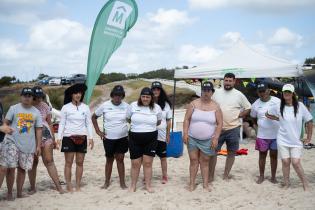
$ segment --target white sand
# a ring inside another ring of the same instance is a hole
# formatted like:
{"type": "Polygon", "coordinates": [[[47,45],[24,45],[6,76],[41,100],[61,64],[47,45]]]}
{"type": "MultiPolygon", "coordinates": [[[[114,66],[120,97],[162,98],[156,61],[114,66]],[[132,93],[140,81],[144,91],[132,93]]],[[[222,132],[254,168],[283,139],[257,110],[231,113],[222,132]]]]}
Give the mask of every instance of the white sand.
{"type": "MultiPolygon", "coordinates": [[[[5,182],[0,192],[1,199],[0,204],[0,209],[108,209],[221,209],[307,209],[315,209],[315,166],[315,149],[308,150],[304,150],[302,165],[312,188],[310,192],[304,192],[301,183],[293,169],[291,169],[291,188],[287,190],[281,189],[279,184],[273,184],[266,180],[260,185],[255,183],[258,173],[258,152],[254,150],[254,146],[253,142],[241,145],[242,148],[249,148],[249,156],[238,156],[232,171],[233,178],[228,183],[220,179],[224,169],[225,157],[219,156],[216,171],[216,176],[212,188],[212,192],[204,192],[202,188],[200,171],[198,172],[197,189],[193,192],[188,192],[185,188],[189,179],[189,161],[186,148],[182,157],[177,159],[172,158],[168,159],[169,168],[169,182],[164,185],[160,183],[161,176],[160,163],[159,159],[155,157],[153,169],[153,186],[156,192],[152,194],[147,193],[143,188],[142,179],[143,175],[141,171],[137,192],[129,194],[127,190],[121,190],[119,186],[118,175],[116,167],[114,164],[111,187],[107,190],[100,189],[104,182],[104,166],[105,160],[103,146],[100,139],[95,136],[95,149],[87,152],[85,163],[82,192],[77,193],[60,195],[58,192],[52,189],[53,184],[42,162],[39,163],[37,183],[38,192],[28,198],[16,199],[13,202],[3,201],[6,191],[5,182]]],[[[58,168],[60,178],[64,181],[63,174],[64,161],[62,152],[54,151],[55,162],[58,168]]],[[[129,154],[127,154],[125,159],[126,171],[126,179],[128,186],[130,182],[130,163],[129,154]]],[[[279,160],[277,175],[278,181],[282,182],[281,164],[279,160]]],[[[270,176],[270,165],[268,159],[265,173],[268,179],[270,176]]],[[[25,183],[24,189],[29,188],[28,179],[25,183]]]]}

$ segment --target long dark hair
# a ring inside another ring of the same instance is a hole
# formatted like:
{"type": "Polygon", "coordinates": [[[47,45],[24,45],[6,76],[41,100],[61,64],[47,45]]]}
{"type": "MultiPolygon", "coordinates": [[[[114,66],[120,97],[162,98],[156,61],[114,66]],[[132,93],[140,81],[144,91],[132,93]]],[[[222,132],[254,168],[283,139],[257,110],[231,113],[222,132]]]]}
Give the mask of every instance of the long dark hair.
{"type": "MultiPolygon", "coordinates": [[[[151,96],[151,100],[149,106],[149,107],[152,111],[154,108],[154,102],[153,95],[149,95],[151,96]]],[[[139,98],[138,99],[138,103],[137,101],[138,106],[144,106],[141,100],[141,94],[139,98]]]]}
{"type": "Polygon", "coordinates": [[[163,111],[166,105],[166,101],[169,105],[171,109],[172,105],[164,89],[163,88],[159,88],[160,90],[160,94],[158,98],[157,104],[161,107],[161,108],[163,111]]]}
{"type": "MultiPolygon", "coordinates": [[[[294,92],[292,95],[292,102],[294,109],[294,115],[296,118],[296,116],[298,109],[299,105],[296,94],[294,92]]],[[[282,93],[281,99],[280,112],[282,117],[283,117],[283,113],[285,106],[285,100],[283,96],[283,95],[282,93]]]]}

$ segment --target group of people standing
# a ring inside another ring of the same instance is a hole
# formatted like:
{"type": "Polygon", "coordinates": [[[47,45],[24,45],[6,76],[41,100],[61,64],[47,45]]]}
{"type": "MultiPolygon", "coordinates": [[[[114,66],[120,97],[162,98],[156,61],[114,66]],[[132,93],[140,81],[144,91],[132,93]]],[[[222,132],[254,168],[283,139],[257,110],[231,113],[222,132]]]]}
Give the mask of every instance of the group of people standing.
{"type": "MultiPolygon", "coordinates": [[[[61,149],[65,159],[64,174],[67,191],[73,192],[72,179],[72,167],[74,160],[76,165],[75,174],[75,190],[80,191],[84,160],[88,145],[92,150],[94,146],[93,135],[93,126],[98,136],[102,139],[106,157],[104,190],[109,187],[114,160],[116,161],[121,189],[127,188],[125,180],[125,167],[124,162],[125,154],[129,149],[131,162],[131,182],[129,188],[131,192],[135,192],[141,167],[143,167],[145,189],[149,192],[153,192],[151,184],[153,159],[156,155],[160,157],[162,173],[161,183],[168,183],[166,149],[170,139],[170,133],[172,114],[172,105],[160,82],[156,81],[149,87],[143,88],[137,101],[128,104],[123,101],[125,94],[123,86],[117,84],[110,93],[110,99],[102,104],[91,114],[89,107],[82,102],[87,88],[85,84],[76,84],[66,89],[58,132],[56,140],[53,130],[51,119],[51,108],[44,102],[45,96],[42,87],[23,88],[21,94],[21,103],[11,106],[0,126],[0,154],[0,188],[6,176],[8,190],[7,199],[13,200],[12,190],[15,177],[15,168],[17,168],[17,198],[23,197],[22,191],[27,170],[30,183],[29,194],[36,193],[36,171],[40,154],[46,168],[58,191],[64,194],[53,157],[53,149],[61,149]],[[103,118],[103,125],[101,129],[97,121],[98,116],[103,118]]],[[[304,123],[306,123],[307,138],[304,143],[309,143],[312,136],[312,116],[303,104],[297,100],[294,90],[294,86],[287,84],[283,86],[281,99],[270,96],[270,90],[266,84],[258,84],[257,89],[258,98],[252,106],[244,94],[234,88],[236,79],[234,74],[228,72],[224,77],[222,88],[215,90],[212,82],[204,82],[201,86],[201,97],[191,102],[188,107],[185,115],[183,127],[183,141],[187,146],[190,162],[189,170],[190,176],[188,190],[193,191],[196,187],[196,176],[200,165],[204,189],[210,191],[209,182],[213,182],[217,158],[217,153],[226,143],[227,153],[223,177],[224,181],[230,179],[230,172],[235,160],[236,153],[239,148],[241,119],[248,115],[257,120],[258,130],[256,142],[256,148],[259,152],[259,168],[260,174],[257,184],[264,182],[264,176],[266,157],[269,149],[271,164],[271,182],[276,183],[277,156],[278,152],[282,162],[282,168],[285,188],[289,186],[289,175],[291,162],[302,182],[305,190],[309,187],[300,162],[302,151],[301,131],[304,123]]],[[[0,115],[3,110],[1,106],[0,115]]]]}
{"type": "Polygon", "coordinates": [[[190,161],[190,179],[189,190],[193,191],[196,186],[195,181],[197,172],[200,164],[201,173],[203,180],[203,188],[210,191],[209,182],[214,181],[214,175],[217,159],[217,152],[221,150],[223,144],[226,143],[227,154],[223,178],[225,181],[231,179],[230,172],[235,160],[236,153],[239,148],[241,119],[249,115],[254,118],[257,124],[257,136],[255,149],[259,151],[259,177],[256,183],[261,184],[265,178],[264,173],[267,154],[270,150],[271,176],[270,182],[277,183],[276,176],[278,153],[282,162],[283,180],[284,180],[283,187],[288,188],[290,184],[289,180],[290,168],[291,163],[302,183],[305,191],[309,188],[308,183],[303,171],[300,160],[302,154],[303,144],[309,144],[312,137],[313,122],[311,114],[302,102],[299,102],[293,85],[287,84],[283,85],[281,99],[271,96],[270,91],[267,84],[262,83],[257,85],[257,93],[259,98],[251,105],[244,94],[234,88],[236,80],[233,73],[228,73],[224,75],[223,88],[215,90],[211,82],[204,82],[202,85],[201,97],[191,102],[186,112],[183,129],[183,140],[187,145],[190,161]],[[302,129],[305,124],[306,130],[307,138],[303,140],[302,129]]]}

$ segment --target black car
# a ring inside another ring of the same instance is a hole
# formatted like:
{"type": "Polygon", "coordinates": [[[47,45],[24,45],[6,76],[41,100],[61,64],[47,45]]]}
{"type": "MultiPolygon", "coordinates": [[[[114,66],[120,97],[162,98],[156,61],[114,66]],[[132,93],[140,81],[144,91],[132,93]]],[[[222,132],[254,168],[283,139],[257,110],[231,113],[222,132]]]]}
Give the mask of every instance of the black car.
{"type": "Polygon", "coordinates": [[[71,84],[84,83],[85,83],[86,79],[86,75],[82,74],[73,74],[69,79],[71,84]]]}
{"type": "Polygon", "coordinates": [[[67,85],[71,84],[71,82],[69,78],[64,78],[66,77],[62,78],[61,79],[61,85],[67,85]]]}

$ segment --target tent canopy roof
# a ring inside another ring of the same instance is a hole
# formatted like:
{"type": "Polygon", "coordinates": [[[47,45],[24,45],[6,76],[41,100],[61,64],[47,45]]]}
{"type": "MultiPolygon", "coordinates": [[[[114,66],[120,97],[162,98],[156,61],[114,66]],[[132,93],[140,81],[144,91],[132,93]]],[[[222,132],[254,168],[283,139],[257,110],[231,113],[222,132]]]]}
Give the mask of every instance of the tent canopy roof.
{"type": "Polygon", "coordinates": [[[302,73],[302,72],[297,64],[294,64],[286,60],[269,55],[264,54],[253,49],[248,46],[242,41],[238,41],[235,45],[226,51],[222,54],[216,59],[206,65],[189,69],[175,70],[174,79],[185,78],[223,78],[225,73],[231,72],[235,74],[237,78],[250,78],[279,77],[299,77],[302,73]]]}

